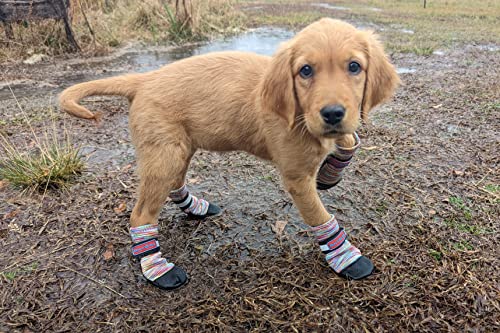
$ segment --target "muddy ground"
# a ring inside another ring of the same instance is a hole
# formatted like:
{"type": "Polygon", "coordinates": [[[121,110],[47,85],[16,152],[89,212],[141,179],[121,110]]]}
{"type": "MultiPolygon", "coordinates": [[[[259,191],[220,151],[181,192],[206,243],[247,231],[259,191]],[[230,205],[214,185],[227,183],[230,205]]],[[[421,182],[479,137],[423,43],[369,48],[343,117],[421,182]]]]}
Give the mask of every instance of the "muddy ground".
{"type": "MultiPolygon", "coordinates": [[[[223,206],[224,215],[204,221],[189,220],[168,201],[160,217],[162,251],[190,273],[190,283],[176,292],[159,291],[146,283],[130,254],[128,223],[137,185],[133,148],[127,131],[127,103],[119,98],[90,98],[85,104],[106,114],[102,127],[57,113],[52,121],[48,111],[60,89],[75,81],[145,68],[125,56],[100,59],[54,60],[36,66],[16,65],[1,68],[4,76],[0,104],[0,131],[18,146],[30,145],[32,134],[5,84],[9,81],[37,136],[54,120],[61,132],[65,126],[88,159],[85,172],[66,191],[56,190],[27,196],[4,182],[0,183],[0,270],[0,331],[28,332],[51,331],[210,331],[419,332],[492,332],[500,330],[499,169],[499,147],[500,59],[497,45],[460,45],[426,57],[409,54],[391,54],[404,83],[392,101],[370,114],[372,121],[360,130],[363,146],[342,182],[332,190],[320,193],[325,204],[347,229],[353,242],[376,264],[377,272],[364,282],[342,281],[329,269],[271,165],[241,153],[196,153],[187,180],[193,191],[223,206]],[[278,220],[288,222],[280,236],[272,228],[278,220]]],[[[173,58],[158,57],[162,61],[176,60],[172,54],[184,54],[183,49],[161,50],[173,58]]]]}

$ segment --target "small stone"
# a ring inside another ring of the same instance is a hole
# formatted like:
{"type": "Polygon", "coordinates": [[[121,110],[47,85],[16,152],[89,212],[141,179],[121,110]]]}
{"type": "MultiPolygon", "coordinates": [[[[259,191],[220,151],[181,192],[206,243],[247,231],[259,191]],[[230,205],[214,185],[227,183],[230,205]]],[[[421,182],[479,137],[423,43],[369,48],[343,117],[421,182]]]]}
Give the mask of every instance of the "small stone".
{"type": "Polygon", "coordinates": [[[23,61],[24,64],[31,65],[41,62],[48,59],[48,56],[44,54],[35,54],[23,61]]]}

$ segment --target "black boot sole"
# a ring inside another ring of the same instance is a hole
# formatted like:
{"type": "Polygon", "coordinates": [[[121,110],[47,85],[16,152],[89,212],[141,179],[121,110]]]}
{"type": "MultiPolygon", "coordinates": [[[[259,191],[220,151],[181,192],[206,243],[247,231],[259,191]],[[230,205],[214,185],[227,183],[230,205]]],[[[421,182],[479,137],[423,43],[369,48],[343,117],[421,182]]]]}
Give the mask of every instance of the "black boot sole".
{"type": "Polygon", "coordinates": [[[213,217],[220,216],[222,213],[223,212],[221,208],[218,206],[214,204],[209,202],[209,206],[206,214],[202,215],[197,215],[190,213],[187,214],[190,218],[195,219],[203,219],[209,217],[213,217]]]}
{"type": "Polygon", "coordinates": [[[324,184],[320,183],[317,182],[317,190],[325,190],[332,189],[330,188],[337,186],[335,185],[339,184],[342,179],[339,179],[337,182],[331,185],[324,184]]]}
{"type": "Polygon", "coordinates": [[[164,290],[173,290],[178,289],[183,286],[189,281],[189,277],[183,269],[175,265],[172,269],[157,279],[153,281],[146,279],[149,283],[158,288],[164,290]]]}
{"type": "Polygon", "coordinates": [[[361,256],[360,258],[340,272],[336,274],[345,279],[350,280],[361,280],[371,275],[375,268],[372,262],[366,256],[361,256]]]}

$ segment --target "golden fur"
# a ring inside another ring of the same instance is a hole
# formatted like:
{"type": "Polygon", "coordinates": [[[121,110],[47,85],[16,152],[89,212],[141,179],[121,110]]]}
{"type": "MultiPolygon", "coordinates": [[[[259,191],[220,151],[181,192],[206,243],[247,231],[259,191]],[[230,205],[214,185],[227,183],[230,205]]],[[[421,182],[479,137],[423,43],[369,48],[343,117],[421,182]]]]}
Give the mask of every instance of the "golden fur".
{"type": "Polygon", "coordinates": [[[365,119],[369,111],[392,95],[399,82],[398,76],[386,56],[380,43],[372,33],[360,31],[347,23],[330,19],[323,19],[308,26],[280,48],[273,57],[239,52],[221,52],[192,57],[165,66],[149,73],[128,75],[78,84],[65,90],[60,97],[60,106],[72,115],[82,118],[98,120],[100,116],[77,104],[80,99],[93,95],[120,95],[128,97],[130,104],[130,130],[138,161],[140,181],[139,197],[131,216],[131,226],[156,223],[158,215],[170,191],[182,187],[190,160],[197,149],[216,151],[242,150],[274,163],[281,173],[285,185],[306,223],[313,226],[325,223],[331,217],[322,204],[316,190],[316,175],[319,165],[336,144],[353,146],[352,133],[358,128],[360,115],[365,119]],[[335,133],[327,132],[319,110],[326,105],[341,104],[346,108],[346,114],[335,133]],[[300,68],[307,63],[314,68],[314,77],[306,80],[299,75],[300,68]],[[360,75],[352,75],[347,70],[348,63],[355,60],[363,67],[360,75]]]}

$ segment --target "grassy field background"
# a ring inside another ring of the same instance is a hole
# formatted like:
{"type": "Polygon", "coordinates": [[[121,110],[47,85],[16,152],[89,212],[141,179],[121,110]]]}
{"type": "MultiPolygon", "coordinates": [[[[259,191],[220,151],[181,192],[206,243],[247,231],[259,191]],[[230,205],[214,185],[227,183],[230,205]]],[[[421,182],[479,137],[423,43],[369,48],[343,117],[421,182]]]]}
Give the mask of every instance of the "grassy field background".
{"type": "MultiPolygon", "coordinates": [[[[250,26],[273,25],[301,27],[325,15],[328,11],[328,1],[302,1],[272,0],[268,1],[234,0],[186,0],[186,7],[179,5],[176,11],[175,1],[158,0],[133,1],[129,0],[75,0],[71,11],[76,38],[84,53],[88,55],[104,54],[133,41],[140,41],[149,44],[179,43],[207,39],[222,35],[235,34],[250,26]]],[[[484,44],[496,42],[500,35],[500,2],[492,0],[473,1],[463,0],[429,0],[425,9],[421,0],[398,1],[364,0],[350,1],[340,0],[330,3],[337,17],[358,22],[370,23],[371,27],[384,26],[385,30],[379,31],[385,38],[387,47],[394,52],[406,52],[427,55],[438,49],[465,43],[477,43],[484,44]]],[[[0,61],[15,61],[37,53],[53,55],[64,54],[69,50],[62,25],[52,21],[37,23],[13,24],[16,40],[8,42],[0,26],[0,61]]]]}

